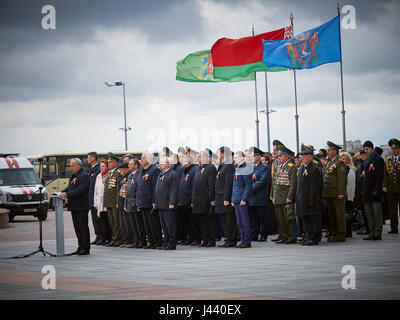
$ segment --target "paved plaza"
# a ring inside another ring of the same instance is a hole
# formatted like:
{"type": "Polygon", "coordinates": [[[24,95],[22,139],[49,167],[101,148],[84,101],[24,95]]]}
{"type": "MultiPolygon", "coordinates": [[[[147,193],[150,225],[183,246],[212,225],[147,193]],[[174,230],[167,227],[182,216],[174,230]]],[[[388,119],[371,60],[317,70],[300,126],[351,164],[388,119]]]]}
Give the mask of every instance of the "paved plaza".
{"type": "MultiPolygon", "coordinates": [[[[383,241],[363,241],[362,236],[356,235],[344,243],[327,243],[325,239],[319,246],[303,246],[295,244],[279,245],[271,242],[271,236],[267,242],[252,242],[252,249],[218,248],[204,248],[185,246],[178,246],[176,251],[172,251],[118,248],[109,248],[101,246],[92,246],[90,256],[45,257],[41,254],[22,259],[5,259],[37,250],[39,229],[37,221],[32,217],[16,217],[14,222],[0,231],[0,299],[135,299],[139,300],[160,299],[204,299],[239,300],[290,299],[400,299],[400,235],[386,234],[391,229],[389,225],[384,226],[383,241]],[[42,273],[42,268],[47,265],[54,266],[56,273],[56,290],[46,290],[42,289],[42,280],[47,274],[42,273]],[[347,276],[341,269],[347,265],[355,266],[355,289],[342,289],[342,279],[347,276]]],[[[45,250],[56,253],[55,213],[50,211],[48,219],[43,223],[44,243],[45,250]]],[[[65,244],[66,252],[73,252],[77,246],[70,213],[66,211],[64,216],[65,230],[65,244]]],[[[90,229],[93,241],[94,236],[91,222],[90,229]]]]}

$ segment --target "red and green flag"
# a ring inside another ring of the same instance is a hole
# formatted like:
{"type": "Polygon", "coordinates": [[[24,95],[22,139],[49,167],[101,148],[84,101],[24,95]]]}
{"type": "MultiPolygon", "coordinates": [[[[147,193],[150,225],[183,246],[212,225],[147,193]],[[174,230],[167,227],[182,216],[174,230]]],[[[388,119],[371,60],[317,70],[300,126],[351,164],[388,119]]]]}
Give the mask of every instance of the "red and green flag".
{"type": "Polygon", "coordinates": [[[226,81],[233,82],[254,80],[255,78],[254,73],[250,73],[243,77],[234,77],[227,79],[219,79],[214,76],[214,71],[212,57],[210,50],[203,50],[192,53],[188,55],[183,59],[177,62],[176,80],[190,82],[219,82],[226,81]]]}
{"type": "Polygon", "coordinates": [[[272,72],[288,70],[284,67],[268,67],[263,61],[263,57],[264,47],[262,39],[271,41],[274,40],[280,40],[290,38],[292,37],[292,28],[289,26],[281,29],[253,36],[236,39],[222,38],[216,41],[212,47],[211,51],[214,67],[214,74],[215,78],[228,80],[237,77],[247,77],[250,73],[258,71],[268,71],[272,72]]]}

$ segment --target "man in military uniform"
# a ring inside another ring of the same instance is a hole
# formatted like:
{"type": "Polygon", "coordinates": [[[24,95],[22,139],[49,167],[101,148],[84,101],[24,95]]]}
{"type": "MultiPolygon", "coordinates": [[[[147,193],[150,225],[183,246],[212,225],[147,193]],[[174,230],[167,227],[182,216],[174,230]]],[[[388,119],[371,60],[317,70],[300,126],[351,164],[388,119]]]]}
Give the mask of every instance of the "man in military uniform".
{"type": "Polygon", "coordinates": [[[104,193],[103,204],[107,209],[107,211],[112,231],[112,240],[109,244],[105,245],[109,247],[114,246],[116,247],[121,245],[121,235],[119,219],[119,213],[117,207],[118,183],[121,176],[119,171],[117,169],[119,159],[112,153],[108,153],[108,164],[109,170],[105,176],[104,187],[104,193]]]}
{"type": "MultiPolygon", "coordinates": [[[[278,140],[274,140],[273,143],[272,163],[271,168],[271,182],[270,199],[271,203],[272,201],[272,187],[273,187],[276,176],[275,174],[279,165],[278,155],[279,153],[279,146],[284,146],[284,144],[278,140]]],[[[280,234],[280,228],[278,216],[273,205],[272,204],[273,214],[274,218],[277,229],[278,234],[280,234]]],[[[272,239],[272,241],[276,241],[280,240],[279,237],[278,238],[272,239]]]]}
{"type": "Polygon", "coordinates": [[[128,163],[124,162],[118,166],[121,174],[120,178],[118,181],[118,206],[120,226],[121,233],[122,239],[122,243],[119,247],[132,247],[133,241],[132,227],[130,221],[128,212],[125,209],[125,203],[127,183],[129,171],[128,163]]]}
{"type": "Polygon", "coordinates": [[[388,193],[389,207],[391,229],[392,230],[388,232],[398,234],[398,212],[400,201],[400,140],[393,138],[388,143],[392,150],[392,156],[388,157],[386,160],[384,175],[383,191],[388,193]]]}
{"type": "Polygon", "coordinates": [[[324,188],[323,197],[328,201],[328,212],[331,236],[326,240],[329,242],[340,242],[345,241],[346,233],[345,195],[346,187],[346,169],[344,164],[338,155],[341,147],[329,141],[328,142],[328,157],[329,159],[326,168],[324,178],[324,188]]]}
{"type": "Polygon", "coordinates": [[[250,219],[252,230],[252,237],[253,241],[258,241],[260,242],[267,241],[268,234],[267,229],[267,205],[271,179],[270,175],[270,171],[268,167],[263,165],[261,161],[261,156],[263,153],[258,147],[251,147],[250,150],[253,160],[252,187],[252,191],[249,198],[249,207],[250,219]]]}
{"type": "Polygon", "coordinates": [[[292,223],[294,217],[293,213],[294,213],[293,205],[296,192],[297,180],[297,169],[293,163],[289,159],[290,155],[295,155],[292,151],[283,146],[278,146],[279,150],[280,150],[278,156],[279,164],[276,171],[271,193],[272,201],[275,207],[276,214],[278,218],[279,232],[279,240],[275,242],[278,244],[283,243],[287,244],[296,243],[296,241],[293,234],[292,223]],[[290,218],[289,215],[293,215],[290,218]]]}

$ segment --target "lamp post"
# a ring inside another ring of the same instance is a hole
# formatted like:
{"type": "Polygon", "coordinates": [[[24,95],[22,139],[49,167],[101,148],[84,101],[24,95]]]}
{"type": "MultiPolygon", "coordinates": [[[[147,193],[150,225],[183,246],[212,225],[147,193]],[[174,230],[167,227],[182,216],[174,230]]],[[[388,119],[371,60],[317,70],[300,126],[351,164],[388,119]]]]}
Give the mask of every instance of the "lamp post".
{"type": "Polygon", "coordinates": [[[267,109],[260,110],[259,113],[265,113],[266,115],[266,120],[267,134],[267,138],[268,152],[271,152],[270,147],[271,143],[270,142],[270,132],[269,115],[270,113],[277,112],[274,110],[269,108],[269,106],[267,106],[267,109]]]}
{"type": "Polygon", "coordinates": [[[125,151],[129,150],[128,149],[127,136],[127,131],[132,129],[129,127],[127,127],[126,116],[126,107],[125,88],[125,82],[120,81],[112,83],[106,82],[104,83],[109,87],[117,86],[121,86],[123,87],[123,91],[124,109],[124,126],[123,128],[119,128],[123,131],[124,131],[125,139],[125,151]]]}

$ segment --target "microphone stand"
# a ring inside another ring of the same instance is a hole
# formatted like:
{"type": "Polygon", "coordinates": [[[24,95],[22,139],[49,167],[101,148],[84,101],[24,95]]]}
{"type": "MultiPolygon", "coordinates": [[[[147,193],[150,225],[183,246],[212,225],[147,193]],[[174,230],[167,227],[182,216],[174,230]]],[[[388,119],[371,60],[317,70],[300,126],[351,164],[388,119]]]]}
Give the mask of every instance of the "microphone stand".
{"type": "MultiPolygon", "coordinates": [[[[44,250],[43,246],[42,231],[42,225],[43,217],[41,217],[42,201],[42,191],[44,187],[44,186],[40,186],[38,190],[34,194],[38,192],[39,190],[39,196],[40,194],[39,201],[39,205],[38,212],[37,216],[39,221],[39,233],[40,241],[39,245],[38,250],[35,251],[31,253],[24,255],[16,256],[8,259],[26,258],[40,252],[44,255],[45,257],[47,253],[50,256],[55,257],[57,256],[53,254],[45,250],[44,250]]],[[[54,176],[45,186],[49,186],[48,185],[65,173],[63,172],[54,176]]]]}

